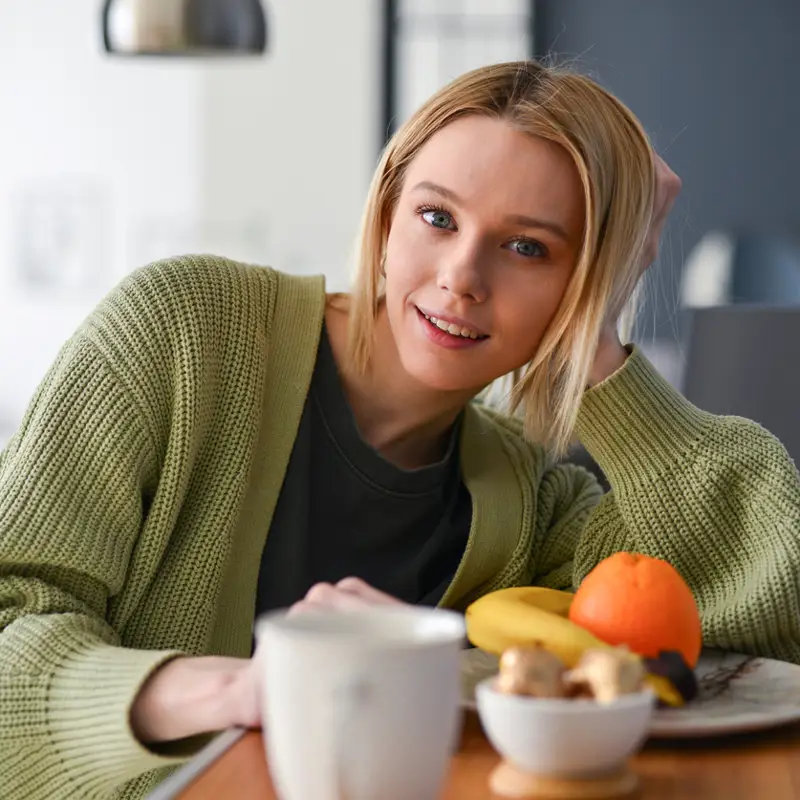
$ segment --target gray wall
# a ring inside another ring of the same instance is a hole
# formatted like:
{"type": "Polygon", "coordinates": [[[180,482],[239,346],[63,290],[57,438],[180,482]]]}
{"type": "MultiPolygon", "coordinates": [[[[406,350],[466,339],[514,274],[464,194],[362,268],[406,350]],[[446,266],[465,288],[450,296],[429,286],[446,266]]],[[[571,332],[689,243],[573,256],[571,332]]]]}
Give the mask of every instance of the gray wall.
{"type": "Polygon", "coordinates": [[[579,71],[590,73],[618,96],[638,114],[659,150],[683,180],[683,188],[651,290],[657,295],[656,330],[659,336],[672,336],[679,272],[684,256],[705,232],[712,228],[800,237],[800,0],[540,0],[537,4],[537,54],[555,53],[562,60],[576,58],[579,71]]]}

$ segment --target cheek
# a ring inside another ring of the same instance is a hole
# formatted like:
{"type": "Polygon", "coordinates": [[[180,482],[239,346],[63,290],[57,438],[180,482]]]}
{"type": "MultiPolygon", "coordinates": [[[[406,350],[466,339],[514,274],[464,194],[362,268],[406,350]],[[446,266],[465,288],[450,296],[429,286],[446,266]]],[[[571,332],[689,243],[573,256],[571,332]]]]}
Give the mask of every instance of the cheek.
{"type": "Polygon", "coordinates": [[[432,272],[434,263],[430,245],[411,220],[394,223],[387,240],[385,268],[386,276],[387,302],[390,295],[400,290],[411,291],[424,283],[432,272]]]}
{"type": "Polygon", "coordinates": [[[498,309],[504,308],[499,317],[502,321],[506,341],[511,341],[517,346],[520,352],[527,352],[531,355],[536,351],[547,328],[557,312],[564,294],[569,276],[565,278],[539,281],[533,286],[510,288],[504,293],[503,302],[498,304],[498,309]]]}

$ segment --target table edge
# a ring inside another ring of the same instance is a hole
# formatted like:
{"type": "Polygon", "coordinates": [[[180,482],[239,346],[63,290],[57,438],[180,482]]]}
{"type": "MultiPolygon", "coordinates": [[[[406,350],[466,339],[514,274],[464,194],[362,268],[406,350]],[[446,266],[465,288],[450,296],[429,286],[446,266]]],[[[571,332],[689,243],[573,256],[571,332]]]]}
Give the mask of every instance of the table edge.
{"type": "Polygon", "coordinates": [[[176,771],[172,773],[147,796],[147,800],[175,800],[180,794],[218,759],[234,746],[248,731],[244,728],[232,728],[221,733],[176,771]]]}

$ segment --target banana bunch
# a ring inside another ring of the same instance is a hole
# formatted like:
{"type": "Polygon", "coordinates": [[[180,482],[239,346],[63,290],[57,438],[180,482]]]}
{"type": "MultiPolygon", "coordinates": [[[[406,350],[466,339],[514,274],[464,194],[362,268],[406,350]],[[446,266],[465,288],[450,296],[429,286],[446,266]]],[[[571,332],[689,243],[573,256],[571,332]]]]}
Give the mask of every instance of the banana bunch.
{"type": "MultiPolygon", "coordinates": [[[[585,651],[591,649],[611,649],[612,646],[600,640],[587,630],[570,621],[568,616],[573,594],[541,587],[516,587],[491,592],[471,604],[466,610],[467,635],[471,643],[480,649],[500,656],[508,647],[538,644],[559,658],[567,669],[574,668],[585,651]]],[[[661,701],[671,706],[683,705],[684,697],[666,677],[648,672],[646,682],[661,701]]],[[[641,658],[632,653],[631,658],[641,658]]]]}

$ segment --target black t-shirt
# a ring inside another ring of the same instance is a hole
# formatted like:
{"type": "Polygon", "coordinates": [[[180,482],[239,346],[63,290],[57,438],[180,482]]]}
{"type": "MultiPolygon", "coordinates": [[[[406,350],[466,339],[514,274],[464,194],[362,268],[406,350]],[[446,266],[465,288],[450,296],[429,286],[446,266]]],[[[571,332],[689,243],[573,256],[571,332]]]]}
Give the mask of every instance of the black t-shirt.
{"type": "Polygon", "coordinates": [[[323,328],[314,374],[262,557],[258,583],[257,614],[293,604],[317,581],[335,582],[346,576],[358,576],[377,588],[410,603],[437,605],[449,584],[464,552],[471,521],[471,499],[461,479],[458,452],[460,419],[454,424],[446,456],[438,463],[416,470],[405,470],[389,462],[361,438],[341,383],[327,333],[323,328]]]}

